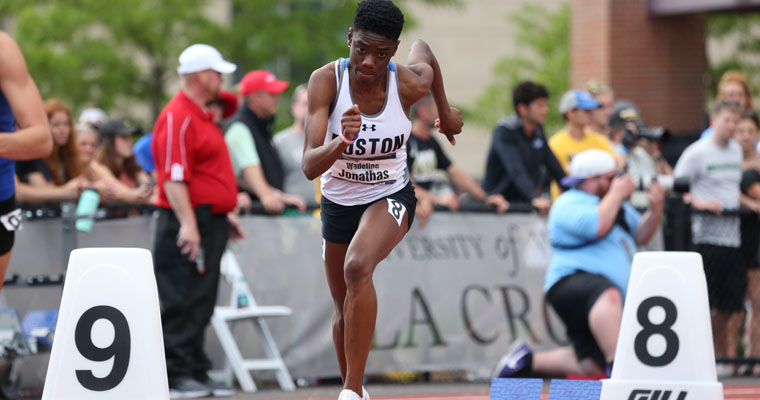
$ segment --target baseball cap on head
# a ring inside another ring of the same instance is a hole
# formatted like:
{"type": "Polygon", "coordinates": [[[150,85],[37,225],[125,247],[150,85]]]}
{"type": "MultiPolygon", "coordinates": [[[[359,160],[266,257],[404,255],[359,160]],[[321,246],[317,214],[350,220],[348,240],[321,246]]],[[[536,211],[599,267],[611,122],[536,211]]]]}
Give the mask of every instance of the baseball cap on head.
{"type": "Polygon", "coordinates": [[[213,47],[205,44],[194,44],[183,50],[178,59],[179,61],[178,74],[187,74],[207,70],[212,70],[225,74],[234,72],[237,68],[235,64],[229,62],[224,60],[220,52],[213,47]]]}
{"type": "Polygon", "coordinates": [[[102,109],[96,108],[87,108],[81,112],[80,117],[79,115],[78,123],[82,125],[88,125],[97,128],[101,124],[107,119],[107,115],[102,109]]]}
{"type": "Polygon", "coordinates": [[[611,154],[603,150],[595,149],[590,149],[577,154],[573,157],[570,163],[570,174],[561,180],[562,185],[566,187],[572,187],[577,185],[587,178],[603,175],[616,170],[616,163],[611,154]]]}
{"type": "Polygon", "coordinates": [[[112,118],[105,121],[101,124],[99,129],[100,137],[103,138],[114,136],[131,136],[139,133],[142,131],[139,127],[128,125],[123,119],[119,118],[112,118]]]}
{"type": "Polygon", "coordinates": [[[265,91],[271,94],[279,94],[286,90],[289,86],[289,82],[278,80],[273,73],[265,70],[253,70],[246,74],[242,79],[240,83],[240,93],[244,96],[261,91],[265,91]]]}
{"type": "Polygon", "coordinates": [[[577,89],[573,89],[565,93],[560,100],[559,105],[559,112],[562,114],[575,109],[588,110],[592,110],[601,107],[600,103],[594,99],[590,93],[586,91],[577,89]]]}
{"type": "Polygon", "coordinates": [[[665,132],[665,129],[661,127],[648,127],[641,118],[638,107],[632,102],[628,100],[619,100],[614,103],[612,112],[609,119],[609,125],[611,129],[614,129],[624,127],[629,123],[633,123],[636,127],[638,131],[638,135],[647,139],[658,140],[662,137],[665,132]]]}
{"type": "Polygon", "coordinates": [[[222,107],[222,117],[226,119],[234,115],[237,110],[238,102],[237,96],[233,92],[221,90],[217,99],[212,102],[222,107]]]}

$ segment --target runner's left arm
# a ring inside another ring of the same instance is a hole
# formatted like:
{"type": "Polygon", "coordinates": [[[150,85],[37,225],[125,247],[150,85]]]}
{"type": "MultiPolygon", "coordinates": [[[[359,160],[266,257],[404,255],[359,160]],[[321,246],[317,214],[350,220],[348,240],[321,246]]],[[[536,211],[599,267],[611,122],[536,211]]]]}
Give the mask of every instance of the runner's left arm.
{"type": "Polygon", "coordinates": [[[408,67],[399,66],[399,79],[405,111],[430,91],[435,102],[440,117],[436,122],[439,132],[444,134],[452,144],[456,143],[454,135],[461,133],[463,123],[461,113],[458,109],[450,107],[445,93],[441,71],[436,58],[427,43],[418,39],[412,44],[408,58],[408,67]]]}

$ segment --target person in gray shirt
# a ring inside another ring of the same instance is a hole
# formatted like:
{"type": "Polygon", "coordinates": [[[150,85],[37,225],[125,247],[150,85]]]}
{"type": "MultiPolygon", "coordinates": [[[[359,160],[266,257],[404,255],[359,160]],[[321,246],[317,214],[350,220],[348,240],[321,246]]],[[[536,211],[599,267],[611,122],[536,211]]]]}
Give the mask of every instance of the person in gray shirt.
{"type": "Polygon", "coordinates": [[[293,125],[277,133],[274,137],[274,145],[281,159],[285,172],[284,187],[286,192],[301,196],[308,202],[316,202],[315,195],[315,183],[306,178],[301,167],[305,137],[304,132],[304,123],[307,113],[307,88],[304,83],[295,88],[291,101],[291,113],[294,119],[293,125]]]}
{"type": "Polygon", "coordinates": [[[684,200],[691,203],[693,209],[691,218],[692,242],[696,250],[702,255],[707,283],[713,330],[715,357],[726,357],[736,352],[728,347],[730,331],[735,330],[726,326],[732,314],[742,310],[747,281],[746,272],[738,258],[740,243],[740,220],[737,214],[724,213],[728,210],[737,210],[739,205],[742,157],[741,147],[732,138],[742,111],[737,104],[720,101],[715,104],[711,114],[711,123],[714,133],[711,137],[701,139],[686,148],[677,162],[674,172],[675,178],[688,177],[691,192],[684,195],[684,200]]]}

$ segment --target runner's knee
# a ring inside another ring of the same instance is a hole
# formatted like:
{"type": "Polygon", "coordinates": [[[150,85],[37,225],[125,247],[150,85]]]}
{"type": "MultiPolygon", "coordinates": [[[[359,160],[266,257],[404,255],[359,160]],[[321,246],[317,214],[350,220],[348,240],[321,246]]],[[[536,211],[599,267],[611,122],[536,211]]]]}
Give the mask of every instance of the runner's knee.
{"type": "Polygon", "coordinates": [[[344,274],[346,285],[349,288],[366,283],[371,280],[372,272],[372,266],[370,262],[362,257],[358,257],[352,256],[347,259],[344,268],[344,274]]]}

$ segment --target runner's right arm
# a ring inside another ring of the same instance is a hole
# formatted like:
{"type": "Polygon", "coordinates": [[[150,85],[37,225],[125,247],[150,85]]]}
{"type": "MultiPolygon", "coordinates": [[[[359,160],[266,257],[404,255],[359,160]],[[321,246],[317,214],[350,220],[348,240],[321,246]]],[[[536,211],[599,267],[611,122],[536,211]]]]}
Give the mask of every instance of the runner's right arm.
{"type": "Polygon", "coordinates": [[[314,71],[311,76],[308,83],[308,109],[304,127],[306,136],[302,164],[302,168],[307,178],[313,180],[331,167],[348,146],[341,138],[337,137],[324,145],[328,122],[330,105],[337,95],[336,82],[334,67],[334,63],[330,63],[314,71]]]}

